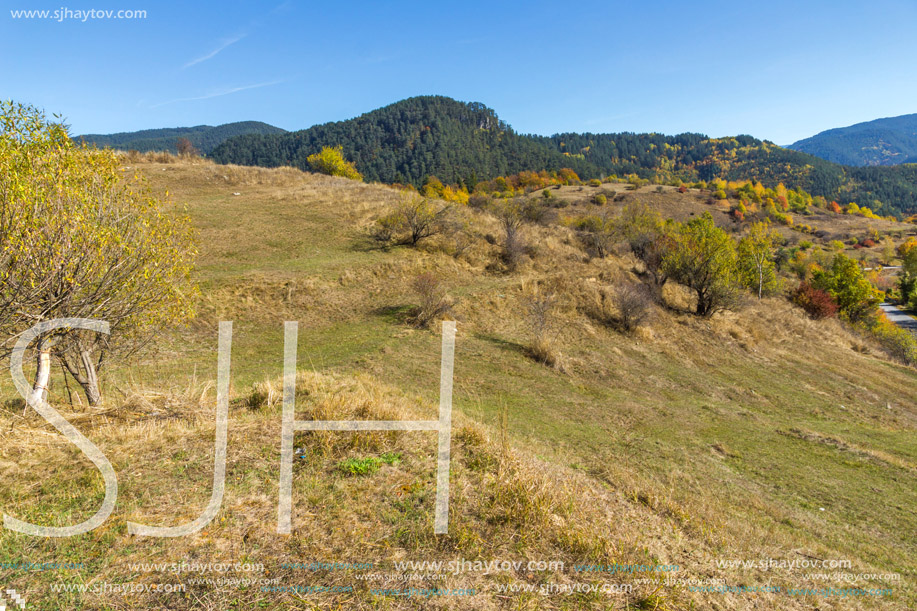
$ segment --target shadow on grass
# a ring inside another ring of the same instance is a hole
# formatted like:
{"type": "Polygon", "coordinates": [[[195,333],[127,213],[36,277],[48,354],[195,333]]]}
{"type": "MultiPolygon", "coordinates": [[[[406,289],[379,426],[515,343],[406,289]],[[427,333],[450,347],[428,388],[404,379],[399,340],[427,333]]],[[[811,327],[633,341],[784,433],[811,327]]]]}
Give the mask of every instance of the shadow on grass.
{"type": "Polygon", "coordinates": [[[384,306],[371,310],[371,314],[379,317],[390,324],[403,325],[412,325],[415,310],[415,306],[403,304],[404,305],[384,306]]]}
{"type": "Polygon", "coordinates": [[[24,415],[26,411],[26,403],[24,399],[19,397],[8,399],[3,401],[0,407],[0,411],[7,412],[8,414],[17,416],[24,415]]]}
{"type": "Polygon", "coordinates": [[[474,336],[491,344],[503,350],[516,353],[531,359],[531,352],[529,348],[520,343],[505,339],[489,333],[479,333],[474,336]]]}
{"type": "Polygon", "coordinates": [[[392,242],[383,242],[376,239],[371,235],[362,233],[350,241],[348,247],[350,251],[363,253],[384,252],[388,252],[397,248],[403,245],[392,242]]]}

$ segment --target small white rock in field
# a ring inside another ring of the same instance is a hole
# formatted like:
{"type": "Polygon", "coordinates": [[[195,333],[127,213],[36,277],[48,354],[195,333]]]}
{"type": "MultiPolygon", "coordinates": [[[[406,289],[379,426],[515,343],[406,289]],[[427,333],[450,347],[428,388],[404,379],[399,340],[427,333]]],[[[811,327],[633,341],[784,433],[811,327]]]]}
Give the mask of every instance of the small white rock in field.
{"type": "Polygon", "coordinates": [[[235,196],[239,196],[242,194],[238,192],[234,192],[233,195],[235,196]]]}

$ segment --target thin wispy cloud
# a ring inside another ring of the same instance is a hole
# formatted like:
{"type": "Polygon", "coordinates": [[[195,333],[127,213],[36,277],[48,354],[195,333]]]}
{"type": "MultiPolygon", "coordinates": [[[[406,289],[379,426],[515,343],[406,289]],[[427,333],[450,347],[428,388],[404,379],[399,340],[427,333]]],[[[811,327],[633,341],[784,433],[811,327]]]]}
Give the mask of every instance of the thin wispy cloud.
{"type": "Polygon", "coordinates": [[[279,13],[287,12],[294,7],[294,3],[290,0],[286,0],[279,4],[272,9],[267,15],[270,16],[279,13]]]}
{"type": "Polygon", "coordinates": [[[275,7],[261,17],[254,20],[246,27],[242,33],[233,37],[222,39],[218,45],[209,52],[188,62],[182,66],[182,69],[186,69],[197,64],[207,61],[211,59],[227,48],[245,38],[253,30],[260,28],[266,18],[279,14],[288,12],[293,6],[291,0],[286,0],[275,7]]]}
{"type": "Polygon", "coordinates": [[[186,69],[197,64],[210,60],[218,54],[230,46],[238,42],[247,36],[247,34],[241,34],[232,38],[223,39],[218,46],[209,52],[199,57],[192,60],[184,65],[182,68],[186,69]]]}
{"type": "Polygon", "coordinates": [[[214,91],[210,93],[199,96],[173,99],[155,104],[150,106],[150,108],[155,108],[170,104],[182,102],[197,101],[219,97],[247,90],[261,88],[279,84],[285,81],[281,79],[272,81],[219,90],[214,91]]]}

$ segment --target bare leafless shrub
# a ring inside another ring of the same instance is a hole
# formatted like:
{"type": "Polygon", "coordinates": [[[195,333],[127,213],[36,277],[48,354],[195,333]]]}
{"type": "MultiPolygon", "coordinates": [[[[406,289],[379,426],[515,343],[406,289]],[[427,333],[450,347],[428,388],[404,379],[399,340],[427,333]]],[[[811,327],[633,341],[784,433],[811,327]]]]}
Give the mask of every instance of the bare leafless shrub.
{"type": "Polygon", "coordinates": [[[552,291],[541,291],[537,290],[523,297],[523,304],[526,310],[531,339],[528,349],[529,355],[536,361],[552,367],[560,367],[560,356],[555,347],[555,336],[557,324],[556,308],[557,302],[557,295],[552,291]]]}
{"type": "Polygon", "coordinates": [[[522,234],[521,223],[517,223],[508,219],[503,219],[504,238],[502,246],[502,258],[509,271],[514,271],[519,265],[526,250],[526,246],[524,238],[522,234]]]}
{"type": "Polygon", "coordinates": [[[200,154],[198,150],[188,138],[184,137],[179,137],[176,142],[176,148],[179,156],[184,157],[198,157],[200,154]]]}
{"type": "Polygon", "coordinates": [[[588,287],[578,295],[579,309],[586,315],[603,325],[624,333],[632,333],[651,318],[654,310],[653,288],[643,283],[624,281],[617,284],[596,289],[593,285],[588,287]]]}
{"type": "Polygon", "coordinates": [[[414,311],[412,323],[419,328],[427,328],[432,322],[448,315],[454,304],[452,300],[448,295],[440,279],[430,272],[426,272],[417,276],[412,283],[412,288],[417,297],[419,302],[414,311]]]}
{"type": "Polygon", "coordinates": [[[610,292],[611,302],[616,311],[615,321],[617,328],[623,332],[632,333],[643,323],[648,319],[651,314],[654,300],[649,287],[641,283],[624,283],[614,286],[610,292]]]}
{"type": "Polygon", "coordinates": [[[517,198],[500,204],[495,210],[504,234],[502,244],[501,257],[509,272],[516,270],[526,252],[527,248],[522,229],[524,217],[521,203],[517,198]]]}

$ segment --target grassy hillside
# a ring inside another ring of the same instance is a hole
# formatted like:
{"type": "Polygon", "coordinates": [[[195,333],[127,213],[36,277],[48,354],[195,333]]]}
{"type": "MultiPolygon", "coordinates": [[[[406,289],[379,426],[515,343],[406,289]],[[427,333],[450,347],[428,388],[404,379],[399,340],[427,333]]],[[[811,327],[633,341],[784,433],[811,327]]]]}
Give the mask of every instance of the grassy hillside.
{"type": "MultiPolygon", "coordinates": [[[[750,301],[743,308],[702,320],[688,313],[687,295],[667,286],[666,302],[634,335],[622,335],[587,314],[605,288],[635,275],[638,263],[622,251],[602,259],[588,258],[571,230],[554,222],[524,227],[531,247],[519,270],[508,274],[497,265],[497,220],[468,207],[459,211],[471,237],[467,245],[436,238],[413,248],[380,248],[367,237],[367,227],[401,196],[395,189],[299,172],[186,162],[138,165],[155,189],[185,206],[199,232],[199,316],[191,326],[159,341],[158,351],[107,373],[104,410],[70,408],[62,380],[52,384],[51,398],[113,461],[121,486],[118,508],[103,528],[73,539],[35,539],[0,530],[0,562],[85,562],[83,569],[33,572],[0,568],[1,583],[28,594],[30,608],[383,609],[907,609],[917,605],[917,371],[892,362],[879,349],[833,320],[814,322],[781,298],[750,301]],[[432,534],[435,442],[429,433],[299,433],[294,444],[304,451],[294,470],[293,536],[276,534],[283,321],[299,320],[299,419],[434,419],[439,386],[439,334],[409,325],[409,312],[418,301],[411,284],[422,271],[437,275],[455,301],[456,349],[451,522],[448,536],[432,534]],[[234,320],[227,490],[220,514],[202,533],[174,540],[129,538],[126,520],[166,526],[195,518],[208,502],[212,477],[215,347],[218,320],[234,320]],[[563,561],[564,569],[448,573],[396,569],[394,561],[563,561]],[[557,294],[551,326],[560,364],[551,368],[530,358],[532,295],[557,294]],[[186,593],[52,593],[53,583],[184,583],[186,593]],[[837,578],[808,575],[839,570],[855,574],[900,574],[900,580],[856,581],[857,588],[892,588],[888,596],[789,593],[788,588],[854,587],[837,578]],[[254,573],[177,574],[130,564],[186,561],[264,564],[254,573]],[[195,578],[279,579],[269,586],[340,587],[342,592],[280,593],[256,584],[229,587],[194,583],[195,578]],[[474,588],[475,595],[415,597],[373,593],[374,588],[474,588]],[[577,565],[678,565],[678,572],[582,573],[577,565]],[[765,561],[849,560],[847,569],[762,568],[765,561]],[[316,562],[372,563],[373,569],[301,570],[285,564],[316,562]],[[782,591],[726,593],[696,591],[696,585],[772,586],[782,591]],[[354,477],[341,468],[342,461],[374,459],[382,466],[372,474],[354,477]],[[631,585],[627,593],[556,592],[602,583],[631,585]]],[[[101,498],[101,479],[80,454],[16,401],[6,382],[0,420],[0,506],[6,514],[47,524],[68,524],[92,515],[101,498]]],[[[719,224],[733,227],[727,203],[710,205],[702,192],[603,185],[620,193],[605,208],[614,211],[637,199],[678,219],[711,211],[719,224]]],[[[913,226],[826,214],[824,240],[869,231],[913,233],[913,226]]],[[[592,209],[592,187],[563,187],[564,215],[592,209]]]]}
{"type": "Polygon", "coordinates": [[[214,126],[203,125],[193,127],[163,128],[111,134],[86,134],[75,138],[100,147],[109,147],[126,151],[135,150],[140,152],[161,151],[177,153],[176,143],[179,138],[187,138],[200,153],[207,154],[227,139],[238,136],[253,134],[283,134],[285,130],[257,121],[243,121],[214,126]]]}
{"type": "Polygon", "coordinates": [[[828,130],[792,144],[789,148],[808,153],[836,163],[855,166],[892,165],[917,162],[917,113],[901,116],[874,120],[845,127],[828,130]]]}

